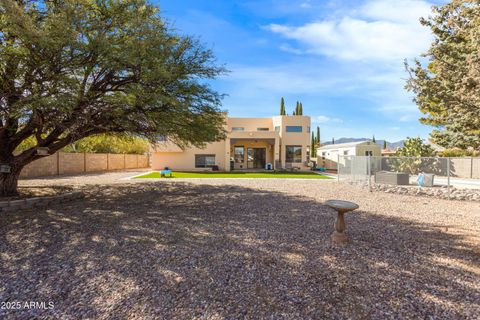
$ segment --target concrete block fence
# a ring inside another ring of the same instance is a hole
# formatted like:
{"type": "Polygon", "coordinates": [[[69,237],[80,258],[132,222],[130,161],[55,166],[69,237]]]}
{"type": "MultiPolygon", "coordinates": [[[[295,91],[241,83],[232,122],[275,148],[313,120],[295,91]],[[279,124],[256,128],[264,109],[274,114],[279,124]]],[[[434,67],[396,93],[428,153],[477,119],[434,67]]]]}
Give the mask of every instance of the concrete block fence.
{"type": "Polygon", "coordinates": [[[94,172],[120,170],[127,169],[146,168],[150,165],[148,155],[126,154],[107,154],[79,153],[70,153],[58,152],[54,154],[37,160],[24,167],[19,178],[31,178],[45,176],[52,176],[66,174],[74,174],[94,172]]]}

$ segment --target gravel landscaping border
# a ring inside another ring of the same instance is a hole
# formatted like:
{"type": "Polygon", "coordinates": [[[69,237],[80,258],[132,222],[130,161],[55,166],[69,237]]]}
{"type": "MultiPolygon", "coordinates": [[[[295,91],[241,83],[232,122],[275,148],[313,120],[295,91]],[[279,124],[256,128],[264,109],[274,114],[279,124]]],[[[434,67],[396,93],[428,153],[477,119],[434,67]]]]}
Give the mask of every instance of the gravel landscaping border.
{"type": "Polygon", "coordinates": [[[294,181],[286,179],[267,180],[211,179],[185,181],[118,182],[119,174],[77,179],[86,196],[84,201],[54,204],[47,209],[7,211],[0,220],[0,301],[21,302],[28,301],[53,302],[54,308],[0,310],[0,318],[15,319],[262,319],[477,319],[480,312],[480,212],[477,202],[451,201],[379,192],[369,193],[360,188],[326,180],[294,181]],[[336,212],[322,204],[328,199],[343,199],[359,203],[360,209],[346,216],[347,234],[351,242],[344,246],[335,246],[330,242],[336,212]],[[109,186],[99,183],[109,177],[109,186]]]}
{"type": "Polygon", "coordinates": [[[39,197],[34,197],[16,200],[0,201],[0,213],[4,212],[13,211],[21,209],[28,209],[36,207],[40,208],[45,207],[51,204],[63,203],[65,202],[83,198],[84,196],[83,192],[79,191],[73,191],[65,193],[62,194],[49,196],[39,197]]]}

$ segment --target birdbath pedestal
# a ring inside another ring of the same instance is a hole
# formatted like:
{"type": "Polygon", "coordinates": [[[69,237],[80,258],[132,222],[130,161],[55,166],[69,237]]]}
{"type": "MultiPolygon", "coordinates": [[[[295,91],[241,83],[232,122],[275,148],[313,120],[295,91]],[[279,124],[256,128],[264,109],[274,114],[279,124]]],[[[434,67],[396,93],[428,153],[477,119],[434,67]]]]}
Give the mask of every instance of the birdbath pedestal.
{"type": "Polygon", "coordinates": [[[347,212],[352,211],[359,208],[359,206],[352,202],[340,200],[329,200],[325,202],[325,205],[329,206],[337,211],[337,215],[334,226],[335,226],[335,230],[331,237],[332,242],[341,244],[346,243],[348,239],[344,232],[346,227],[345,225],[344,214],[347,212]]]}

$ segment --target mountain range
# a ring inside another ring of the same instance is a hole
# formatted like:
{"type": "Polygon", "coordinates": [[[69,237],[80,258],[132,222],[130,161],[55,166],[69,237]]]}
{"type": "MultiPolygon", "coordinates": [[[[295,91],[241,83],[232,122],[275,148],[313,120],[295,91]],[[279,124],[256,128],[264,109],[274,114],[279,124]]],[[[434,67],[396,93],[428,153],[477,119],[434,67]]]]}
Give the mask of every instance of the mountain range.
{"type": "MultiPolygon", "coordinates": [[[[367,141],[371,141],[371,139],[365,138],[345,138],[335,139],[335,144],[346,143],[356,142],[367,141]]],[[[403,147],[404,145],[404,140],[399,140],[401,141],[393,142],[388,142],[387,140],[387,149],[392,150],[403,147]]],[[[380,145],[382,149],[383,148],[384,142],[384,140],[376,140],[376,143],[380,145]]],[[[331,141],[326,141],[321,143],[324,145],[328,145],[332,143],[331,141]]]]}

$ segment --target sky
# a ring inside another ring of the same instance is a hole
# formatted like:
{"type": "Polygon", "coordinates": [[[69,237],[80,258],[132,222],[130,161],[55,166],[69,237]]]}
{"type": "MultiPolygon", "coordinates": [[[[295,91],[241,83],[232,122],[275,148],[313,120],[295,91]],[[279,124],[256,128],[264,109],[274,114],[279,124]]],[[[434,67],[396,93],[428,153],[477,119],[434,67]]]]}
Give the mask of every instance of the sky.
{"type": "Polygon", "coordinates": [[[345,137],[386,139],[391,142],[418,136],[427,138],[432,128],[418,123],[421,115],[412,99],[412,94],[404,89],[407,74],[404,69],[404,59],[412,60],[428,50],[432,37],[428,29],[419,23],[419,18],[431,15],[431,5],[442,4],[441,0],[267,0],[152,0],[161,10],[161,14],[178,33],[196,37],[208,48],[212,49],[219,64],[225,65],[230,72],[214,80],[211,84],[216,91],[226,95],[222,107],[233,117],[268,117],[279,114],[281,96],[285,98],[287,113],[292,114],[297,100],[302,102],[304,115],[311,116],[313,127],[320,126],[322,141],[345,137]]]}

